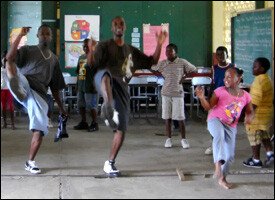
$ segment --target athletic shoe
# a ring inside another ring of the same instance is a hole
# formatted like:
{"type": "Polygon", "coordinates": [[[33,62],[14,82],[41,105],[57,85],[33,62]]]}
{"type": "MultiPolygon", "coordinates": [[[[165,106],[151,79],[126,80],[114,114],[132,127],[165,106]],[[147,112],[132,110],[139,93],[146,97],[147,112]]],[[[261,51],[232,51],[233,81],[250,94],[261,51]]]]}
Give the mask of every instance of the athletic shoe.
{"type": "Polygon", "coordinates": [[[251,157],[252,158],[248,158],[248,160],[243,162],[243,165],[247,167],[258,168],[262,168],[263,164],[262,165],[262,161],[257,162],[259,163],[254,162],[253,158],[251,157]]]}
{"type": "Polygon", "coordinates": [[[190,146],[187,140],[188,139],[182,139],[181,142],[182,147],[185,149],[191,148],[190,147],[190,146]]]}
{"type": "Polygon", "coordinates": [[[104,120],[105,124],[114,130],[116,130],[118,128],[119,122],[118,114],[119,114],[113,107],[110,103],[103,103],[102,107],[101,108],[101,116],[104,120]]]}
{"type": "Polygon", "coordinates": [[[19,101],[23,101],[27,96],[27,92],[21,85],[21,83],[19,83],[19,77],[17,76],[10,78],[9,81],[10,88],[11,90],[19,101]]]}
{"type": "Polygon", "coordinates": [[[34,174],[38,174],[41,173],[41,170],[36,166],[35,161],[26,161],[25,166],[25,170],[26,170],[34,174]]]}
{"type": "Polygon", "coordinates": [[[171,138],[170,138],[166,139],[166,141],[164,147],[167,148],[171,148],[172,147],[172,143],[171,138]]]}
{"type": "Polygon", "coordinates": [[[81,121],[78,125],[74,126],[74,130],[85,130],[89,127],[87,122],[81,121]]]}
{"type": "Polygon", "coordinates": [[[266,157],[268,158],[265,160],[265,166],[269,167],[271,165],[274,163],[274,154],[271,155],[266,157]]]}
{"type": "Polygon", "coordinates": [[[111,161],[107,160],[106,162],[105,160],[104,169],[103,167],[104,172],[108,174],[109,175],[114,176],[118,176],[120,174],[119,170],[116,170],[118,169],[114,166],[115,162],[113,161],[111,161]]]}
{"type": "Polygon", "coordinates": [[[211,145],[210,147],[208,147],[205,151],[205,155],[212,155],[213,154],[213,150],[211,145]]]}
{"type": "Polygon", "coordinates": [[[88,132],[92,132],[97,131],[99,130],[98,123],[92,122],[90,126],[88,128],[88,132]]]}

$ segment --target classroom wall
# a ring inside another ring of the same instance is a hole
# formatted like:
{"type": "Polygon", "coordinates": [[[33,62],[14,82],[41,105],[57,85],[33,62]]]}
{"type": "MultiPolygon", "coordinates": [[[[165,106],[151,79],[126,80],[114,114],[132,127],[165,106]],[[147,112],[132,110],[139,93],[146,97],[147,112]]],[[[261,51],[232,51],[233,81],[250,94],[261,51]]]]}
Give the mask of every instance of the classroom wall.
{"type": "MultiPolygon", "coordinates": [[[[120,15],[125,18],[127,25],[127,29],[125,39],[127,43],[131,43],[131,35],[133,27],[138,27],[141,34],[142,32],[142,23],[149,23],[152,25],[159,25],[162,23],[170,23],[170,41],[178,45],[179,49],[179,56],[185,58],[197,66],[204,66],[209,67],[212,63],[212,1],[205,2],[203,1],[199,2],[183,1],[179,2],[169,1],[164,2],[160,1],[101,1],[93,1],[89,2],[79,1],[60,1],[60,24],[57,19],[56,6],[58,1],[43,1],[36,3],[41,3],[41,11],[40,23],[45,23],[49,25],[53,28],[53,42],[51,49],[56,53],[56,49],[60,47],[60,62],[63,71],[67,71],[74,75],[74,70],[64,70],[64,15],[100,15],[100,40],[105,40],[112,37],[111,28],[111,19],[115,16],[120,15]],[[56,34],[58,28],[60,28],[60,44],[56,42],[58,38],[56,34]]],[[[9,31],[8,24],[3,20],[1,22],[1,51],[6,48],[8,39],[9,31]]],[[[13,12],[13,18],[22,18],[19,20],[26,20],[26,18],[31,22],[33,21],[27,18],[28,12],[24,15],[23,11],[30,10],[38,10],[39,8],[34,6],[29,2],[32,7],[21,9],[19,3],[17,6],[13,6],[14,10],[19,9],[20,13],[13,12]]],[[[1,1],[1,18],[12,21],[7,12],[9,8],[8,3],[1,1]]],[[[38,30],[32,29],[32,33],[38,30]]],[[[31,24],[36,25],[36,22],[31,24]]],[[[142,37],[141,44],[142,46],[142,37]]]]}
{"type": "MultiPolygon", "coordinates": [[[[60,58],[61,66],[64,66],[64,15],[100,15],[100,40],[105,40],[112,37],[111,26],[111,19],[119,14],[126,19],[127,29],[125,39],[127,43],[131,43],[131,34],[134,27],[138,27],[140,32],[142,33],[142,27],[143,23],[149,23],[152,25],[159,25],[162,23],[169,23],[170,27],[170,41],[178,45],[179,49],[178,56],[185,58],[197,66],[203,66],[210,67],[212,63],[212,2],[198,1],[199,2],[183,1],[133,1],[97,1],[93,2],[75,1],[60,1],[60,31],[61,51],[60,58]]],[[[63,69],[65,71],[74,74],[75,69],[63,69]]]]}
{"type": "Polygon", "coordinates": [[[42,6],[41,21],[43,24],[47,24],[48,25],[52,28],[53,32],[52,31],[53,37],[53,41],[55,42],[52,42],[50,47],[52,51],[56,54],[56,45],[57,31],[56,31],[59,26],[59,23],[57,19],[56,18],[56,5],[56,1],[42,1],[42,6]]]}
{"type": "Polygon", "coordinates": [[[218,46],[225,46],[223,38],[224,28],[224,18],[223,9],[224,11],[223,1],[213,1],[213,6],[212,10],[213,16],[212,21],[213,29],[213,33],[212,48],[214,54],[218,46]]]}

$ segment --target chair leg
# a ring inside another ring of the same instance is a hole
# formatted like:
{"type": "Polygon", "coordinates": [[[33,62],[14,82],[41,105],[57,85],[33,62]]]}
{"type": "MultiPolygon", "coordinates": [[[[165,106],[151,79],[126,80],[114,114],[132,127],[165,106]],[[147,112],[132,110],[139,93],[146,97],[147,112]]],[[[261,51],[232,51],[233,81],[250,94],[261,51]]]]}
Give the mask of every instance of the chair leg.
{"type": "Polygon", "coordinates": [[[146,99],[146,117],[147,119],[147,115],[148,105],[149,107],[148,103],[148,99],[146,99]]]}
{"type": "Polygon", "coordinates": [[[138,109],[139,119],[141,115],[140,114],[140,101],[138,99],[138,102],[137,107],[138,105],[138,109]]]}
{"type": "Polygon", "coordinates": [[[133,110],[132,113],[133,111],[133,118],[135,118],[135,108],[136,110],[135,106],[136,108],[135,104],[135,100],[132,100],[132,104],[133,108],[132,106],[133,110]]]}
{"type": "Polygon", "coordinates": [[[199,117],[199,108],[200,104],[199,106],[199,101],[198,99],[197,106],[197,117],[199,117]]]}

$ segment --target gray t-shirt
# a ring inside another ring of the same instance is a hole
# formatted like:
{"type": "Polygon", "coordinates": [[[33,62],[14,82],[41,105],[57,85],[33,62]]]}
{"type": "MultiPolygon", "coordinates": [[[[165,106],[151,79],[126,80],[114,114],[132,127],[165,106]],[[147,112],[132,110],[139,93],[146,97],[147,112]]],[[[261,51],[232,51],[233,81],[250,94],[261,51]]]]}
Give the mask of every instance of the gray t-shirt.
{"type": "Polygon", "coordinates": [[[37,46],[27,46],[27,45],[20,48],[17,52],[17,59],[16,63],[19,70],[27,79],[29,83],[31,88],[37,92],[42,98],[47,99],[46,95],[49,87],[53,90],[60,90],[65,88],[65,83],[64,78],[62,74],[57,56],[51,52],[51,56],[45,59],[37,46]]]}

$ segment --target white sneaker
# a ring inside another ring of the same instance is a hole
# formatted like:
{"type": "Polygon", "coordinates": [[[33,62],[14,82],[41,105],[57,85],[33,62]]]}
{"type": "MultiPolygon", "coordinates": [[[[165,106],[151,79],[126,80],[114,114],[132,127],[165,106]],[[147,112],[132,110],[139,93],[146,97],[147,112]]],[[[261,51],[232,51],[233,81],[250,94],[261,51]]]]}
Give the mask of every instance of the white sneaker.
{"type": "Polygon", "coordinates": [[[167,148],[171,148],[172,147],[172,143],[171,138],[170,138],[166,139],[166,141],[164,147],[167,148]]]}
{"type": "Polygon", "coordinates": [[[208,147],[205,151],[205,154],[208,155],[214,154],[213,153],[212,146],[208,147]]]}
{"type": "Polygon", "coordinates": [[[25,166],[25,170],[30,171],[32,173],[37,174],[41,173],[41,170],[36,166],[35,161],[29,161],[31,160],[27,161],[26,160],[25,166]]]}
{"type": "Polygon", "coordinates": [[[119,173],[119,169],[118,171],[115,166],[114,167],[115,162],[110,162],[108,159],[106,162],[105,160],[103,171],[104,169],[104,172],[110,175],[119,175],[120,171],[119,173]]]}
{"type": "Polygon", "coordinates": [[[53,125],[51,119],[49,119],[48,122],[48,126],[49,128],[53,128],[53,125]]]}
{"type": "Polygon", "coordinates": [[[187,140],[188,139],[182,139],[181,142],[182,147],[185,149],[191,148],[190,147],[190,146],[187,140]]]}

